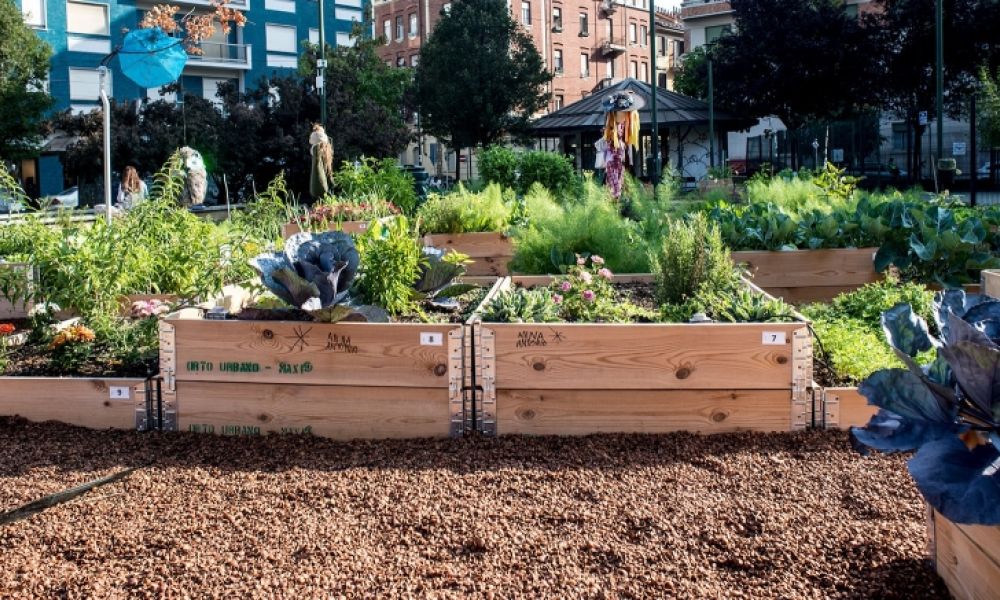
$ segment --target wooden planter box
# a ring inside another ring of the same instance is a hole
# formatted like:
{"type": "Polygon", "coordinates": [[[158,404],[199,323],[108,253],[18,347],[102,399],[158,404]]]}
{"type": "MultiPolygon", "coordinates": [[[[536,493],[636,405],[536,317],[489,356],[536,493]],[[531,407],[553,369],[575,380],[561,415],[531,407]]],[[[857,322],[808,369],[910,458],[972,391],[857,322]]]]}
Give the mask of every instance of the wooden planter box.
{"type": "MultiPolygon", "coordinates": [[[[356,234],[365,232],[369,225],[369,221],[345,221],[341,222],[333,222],[329,223],[329,231],[341,231],[351,234],[356,234]]],[[[281,232],[283,239],[287,239],[296,234],[301,232],[302,230],[298,223],[287,223],[282,225],[281,232]]]]}
{"type": "Polygon", "coordinates": [[[425,245],[452,250],[468,255],[474,262],[467,267],[468,275],[477,276],[505,276],[509,274],[508,263],[512,260],[514,253],[513,241],[501,233],[493,232],[481,233],[443,234],[429,234],[425,236],[424,241],[425,245]]]}
{"type": "Polygon", "coordinates": [[[450,324],[354,323],[325,324],[310,322],[211,320],[184,317],[185,310],[160,321],[161,370],[165,411],[176,416],[179,430],[222,434],[307,433],[338,439],[373,438],[438,437],[462,434],[464,422],[463,326],[450,324]]]}
{"type": "Polygon", "coordinates": [[[878,412],[878,408],[868,404],[867,399],[860,394],[857,387],[832,387],[822,389],[821,402],[816,404],[821,413],[817,415],[815,420],[817,426],[828,429],[848,429],[855,426],[861,427],[867,424],[872,416],[878,412]]]}
{"type": "Polygon", "coordinates": [[[957,600],[982,600],[996,598],[1000,587],[1000,527],[955,524],[933,510],[929,509],[928,533],[930,554],[937,572],[946,584],[952,596],[957,600]]]}
{"type": "Polygon", "coordinates": [[[853,291],[867,284],[877,281],[882,277],[875,271],[873,259],[877,248],[833,249],[778,251],[740,251],[732,253],[734,262],[748,264],[749,276],[755,284],[790,303],[802,303],[828,301],[840,293],[853,291]]]}
{"type": "Polygon", "coordinates": [[[146,415],[145,398],[145,379],[139,378],[0,377],[0,416],[18,416],[34,421],[57,421],[69,424],[97,429],[135,429],[141,427],[146,415]]]}
{"type": "MultiPolygon", "coordinates": [[[[515,324],[481,322],[477,315],[471,321],[475,384],[482,389],[475,402],[476,419],[487,433],[579,435],[606,432],[637,432],[654,433],[683,430],[711,433],[743,430],[784,431],[803,429],[811,424],[812,412],[808,397],[812,373],[812,345],[806,323],[700,324],[515,324]]],[[[515,285],[545,285],[550,277],[517,277],[500,280],[483,303],[496,294],[515,285]]],[[[649,280],[651,276],[617,276],[618,281],[649,280]]]]}
{"type": "Polygon", "coordinates": [[[996,299],[1000,299],[1000,270],[983,270],[981,273],[981,281],[980,290],[983,294],[996,299]]]}
{"type": "MultiPolygon", "coordinates": [[[[30,301],[12,300],[0,294],[0,321],[16,319],[23,319],[27,317],[33,305],[30,301]]],[[[32,280],[32,266],[26,263],[0,263],[0,270],[9,271],[19,271],[23,272],[26,283],[29,287],[32,280]]]]}

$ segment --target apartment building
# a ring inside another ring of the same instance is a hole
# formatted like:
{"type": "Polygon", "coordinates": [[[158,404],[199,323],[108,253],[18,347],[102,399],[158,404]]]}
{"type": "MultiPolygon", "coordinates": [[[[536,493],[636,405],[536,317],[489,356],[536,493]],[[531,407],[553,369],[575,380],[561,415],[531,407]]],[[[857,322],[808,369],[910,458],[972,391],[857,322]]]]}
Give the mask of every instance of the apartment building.
{"type": "Polygon", "coordinates": [[[682,57],[686,49],[685,29],[680,12],[676,10],[670,11],[658,8],[655,16],[656,52],[656,69],[658,86],[674,91],[674,78],[680,66],[682,57]]]}
{"type": "MultiPolygon", "coordinates": [[[[318,41],[318,4],[312,0],[230,0],[230,7],[246,12],[247,25],[225,34],[218,28],[214,37],[202,43],[203,55],[191,55],[179,81],[184,92],[215,101],[217,88],[223,82],[235,82],[241,90],[274,73],[286,73],[296,68],[301,40],[318,41]]],[[[48,87],[56,102],[55,110],[89,111],[99,107],[98,65],[123,39],[125,30],[135,29],[148,9],[161,2],[154,0],[16,0],[26,21],[53,49],[48,87]]],[[[350,44],[349,33],[354,23],[364,21],[367,0],[333,0],[326,3],[325,24],[327,44],[350,44]]],[[[58,193],[65,185],[56,147],[49,145],[39,159],[26,160],[18,166],[23,181],[34,180],[41,195],[58,193]]],[[[119,101],[142,99],[162,99],[177,101],[176,94],[161,95],[159,89],[138,88],[117,69],[117,61],[111,61],[112,97],[119,101]]],[[[181,14],[213,10],[210,0],[171,0],[170,4],[179,6],[181,14]]]]}

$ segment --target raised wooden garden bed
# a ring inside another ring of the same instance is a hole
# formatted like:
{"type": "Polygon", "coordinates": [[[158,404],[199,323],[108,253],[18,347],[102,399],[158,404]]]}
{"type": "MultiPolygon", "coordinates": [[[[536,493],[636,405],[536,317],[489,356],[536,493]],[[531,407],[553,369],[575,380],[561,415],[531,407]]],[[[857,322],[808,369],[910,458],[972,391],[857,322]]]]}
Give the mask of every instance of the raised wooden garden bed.
{"type": "Polygon", "coordinates": [[[1000,270],[983,270],[981,273],[981,282],[980,291],[984,294],[991,297],[1000,299],[1000,270]]]}
{"type": "Polygon", "coordinates": [[[957,600],[982,600],[996,598],[1000,585],[1000,527],[955,524],[935,511],[929,510],[928,526],[930,555],[937,572],[945,582],[952,596],[957,600]]]}
{"type": "MultiPolygon", "coordinates": [[[[369,221],[343,221],[341,222],[331,222],[328,226],[330,231],[342,231],[346,233],[353,234],[362,233],[368,229],[369,221]]],[[[296,234],[301,232],[302,230],[298,223],[287,223],[282,226],[281,231],[283,239],[287,239],[296,234]]]]}
{"type": "Polygon", "coordinates": [[[508,263],[512,260],[514,253],[513,241],[501,233],[493,232],[484,232],[480,233],[444,234],[430,234],[424,237],[424,245],[452,250],[469,256],[474,262],[467,267],[468,275],[479,276],[505,276],[509,274],[508,263]]]}
{"type": "Polygon", "coordinates": [[[18,416],[34,421],[57,421],[69,424],[98,429],[132,429],[141,428],[146,415],[145,392],[145,380],[141,378],[84,378],[62,377],[0,377],[0,416],[18,416]]]}
{"type": "Polygon", "coordinates": [[[821,413],[816,416],[816,425],[828,429],[848,429],[855,426],[860,427],[866,425],[872,416],[878,412],[878,408],[868,404],[867,399],[860,394],[857,387],[832,387],[822,389],[821,402],[816,403],[821,413]]]}
{"type": "Polygon", "coordinates": [[[182,311],[161,321],[160,339],[164,410],[176,416],[179,430],[224,434],[307,433],[338,439],[424,437],[442,437],[463,432],[463,326],[450,324],[358,323],[321,324],[312,322],[213,320],[184,316],[197,311],[182,311]]]}
{"type": "Polygon", "coordinates": [[[828,301],[840,293],[853,291],[865,285],[879,280],[881,276],[875,271],[873,258],[878,248],[863,248],[859,249],[829,249],[782,251],[741,251],[732,253],[734,262],[746,264],[749,268],[749,275],[755,284],[773,295],[791,303],[802,303],[828,301]]]}
{"type": "MultiPolygon", "coordinates": [[[[684,430],[711,433],[742,430],[785,431],[804,429],[813,421],[808,389],[812,378],[812,345],[806,322],[727,324],[584,324],[574,323],[518,324],[481,322],[478,311],[470,323],[475,355],[471,358],[477,390],[475,409],[479,429],[500,434],[579,435],[604,432],[662,432],[684,430]]],[[[507,277],[497,283],[483,304],[501,291],[517,285],[545,285],[550,277],[507,277]]],[[[617,281],[651,280],[651,276],[616,276],[617,281]]]]}

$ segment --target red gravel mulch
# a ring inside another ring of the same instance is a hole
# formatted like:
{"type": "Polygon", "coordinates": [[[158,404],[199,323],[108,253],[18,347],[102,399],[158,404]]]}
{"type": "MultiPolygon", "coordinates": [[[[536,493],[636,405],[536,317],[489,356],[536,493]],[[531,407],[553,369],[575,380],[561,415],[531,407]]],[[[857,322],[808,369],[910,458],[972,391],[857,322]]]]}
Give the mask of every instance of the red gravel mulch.
{"type": "Polygon", "coordinates": [[[195,435],[104,432],[0,418],[0,512],[130,466],[147,465],[128,478],[0,529],[0,598],[83,597],[310,598],[314,597],[739,598],[947,598],[946,590],[926,560],[924,509],[899,457],[862,458],[854,454],[842,432],[775,434],[615,436],[392,441],[341,443],[306,437],[227,438],[195,435]]]}

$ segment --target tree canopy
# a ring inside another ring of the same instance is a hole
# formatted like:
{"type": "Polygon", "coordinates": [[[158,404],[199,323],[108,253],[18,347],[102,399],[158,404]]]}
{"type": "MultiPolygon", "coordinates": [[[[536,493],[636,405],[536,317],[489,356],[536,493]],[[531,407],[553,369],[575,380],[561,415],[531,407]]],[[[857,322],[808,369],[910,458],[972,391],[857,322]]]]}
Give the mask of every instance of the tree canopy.
{"type": "Polygon", "coordinates": [[[41,125],[45,112],[52,106],[52,98],[43,91],[52,50],[25,24],[20,10],[11,0],[2,0],[0,4],[0,59],[0,158],[11,159],[37,155],[42,131],[41,125]]]}
{"type": "Polygon", "coordinates": [[[493,143],[506,134],[519,135],[527,131],[531,116],[546,106],[549,96],[543,87],[552,77],[544,68],[544,63],[530,36],[512,19],[506,3],[501,0],[456,0],[448,13],[443,13],[433,32],[421,49],[420,62],[416,71],[416,93],[423,128],[431,134],[450,141],[452,146],[459,148],[493,143]]]}

